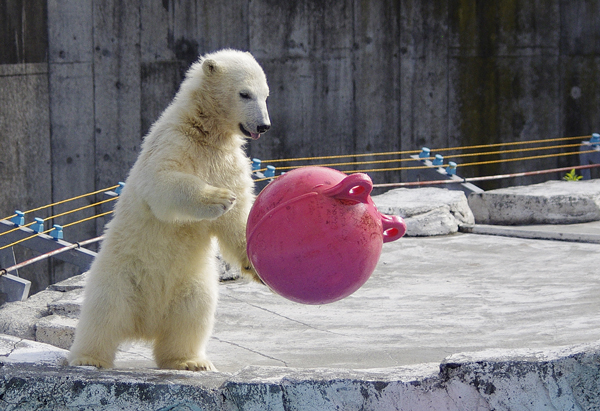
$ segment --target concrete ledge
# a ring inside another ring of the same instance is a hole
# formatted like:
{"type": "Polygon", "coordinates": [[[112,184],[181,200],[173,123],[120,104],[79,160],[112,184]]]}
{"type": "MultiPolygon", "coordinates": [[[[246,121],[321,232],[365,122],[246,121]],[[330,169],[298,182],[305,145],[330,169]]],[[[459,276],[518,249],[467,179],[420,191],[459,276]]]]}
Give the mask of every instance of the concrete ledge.
{"type": "Polygon", "coordinates": [[[509,225],[542,224],[565,224],[580,223],[600,220],[600,180],[587,180],[585,181],[548,181],[544,183],[527,186],[512,187],[471,194],[468,200],[471,209],[478,224],[509,225]]]}
{"type": "Polygon", "coordinates": [[[433,364],[373,370],[294,369],[281,367],[248,367],[236,373],[199,373],[156,370],[96,370],[90,367],[74,367],[12,362],[7,358],[0,370],[0,400],[3,410],[33,410],[42,409],[65,410],[215,410],[288,410],[398,410],[402,409],[437,410],[590,410],[600,408],[600,343],[546,350],[495,350],[488,352],[455,354],[439,365],[433,364]]]}
{"type": "Polygon", "coordinates": [[[492,235],[531,239],[578,242],[600,244],[600,222],[595,223],[587,223],[587,226],[597,229],[595,232],[582,232],[577,223],[571,226],[563,226],[559,231],[550,226],[538,226],[534,225],[530,226],[499,226],[479,224],[471,225],[464,225],[460,226],[460,232],[467,233],[492,235]]]}

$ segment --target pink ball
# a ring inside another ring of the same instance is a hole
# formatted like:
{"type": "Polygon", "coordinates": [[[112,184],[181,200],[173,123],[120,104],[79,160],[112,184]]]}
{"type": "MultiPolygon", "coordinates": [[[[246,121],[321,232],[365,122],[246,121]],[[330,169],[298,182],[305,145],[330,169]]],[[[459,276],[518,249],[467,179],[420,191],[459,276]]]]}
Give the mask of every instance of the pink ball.
{"type": "Polygon", "coordinates": [[[304,167],[286,173],[267,185],[257,197],[249,215],[246,233],[248,255],[260,277],[273,291],[290,300],[306,304],[321,304],[330,303],[346,297],[360,288],[368,279],[374,270],[380,256],[383,242],[398,240],[405,234],[406,225],[400,217],[383,215],[378,212],[370,196],[373,181],[365,174],[357,173],[348,176],[336,170],[323,167],[304,167]]]}

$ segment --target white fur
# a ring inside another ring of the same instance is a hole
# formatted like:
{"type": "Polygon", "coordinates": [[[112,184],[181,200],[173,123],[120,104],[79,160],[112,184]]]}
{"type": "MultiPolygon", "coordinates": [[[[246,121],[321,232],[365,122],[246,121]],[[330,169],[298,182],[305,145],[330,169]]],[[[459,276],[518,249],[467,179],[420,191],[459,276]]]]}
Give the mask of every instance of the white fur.
{"type": "Polygon", "coordinates": [[[112,367],[116,350],[122,341],[132,339],[153,340],[155,360],[160,368],[200,370],[215,370],[205,355],[205,346],[212,330],[218,292],[218,277],[214,262],[213,237],[217,238],[223,256],[255,280],[259,280],[246,255],[245,229],[247,217],[253,200],[253,186],[250,162],[243,150],[244,140],[240,125],[256,138],[261,126],[270,126],[266,103],[269,90],[263,71],[250,54],[232,50],[224,50],[205,56],[191,66],[174,100],[153,126],[143,142],[140,155],[132,169],[116,206],[113,220],[108,224],[101,249],[90,270],[82,311],[70,355],[70,364],[112,367]]]}

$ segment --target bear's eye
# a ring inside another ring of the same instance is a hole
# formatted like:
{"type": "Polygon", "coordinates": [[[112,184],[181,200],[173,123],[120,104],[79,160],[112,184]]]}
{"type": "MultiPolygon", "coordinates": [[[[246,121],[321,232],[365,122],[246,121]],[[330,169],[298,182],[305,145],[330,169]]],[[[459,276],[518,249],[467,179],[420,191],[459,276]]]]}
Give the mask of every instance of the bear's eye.
{"type": "Polygon", "coordinates": [[[242,99],[251,99],[251,95],[247,92],[240,92],[239,94],[242,99]]]}

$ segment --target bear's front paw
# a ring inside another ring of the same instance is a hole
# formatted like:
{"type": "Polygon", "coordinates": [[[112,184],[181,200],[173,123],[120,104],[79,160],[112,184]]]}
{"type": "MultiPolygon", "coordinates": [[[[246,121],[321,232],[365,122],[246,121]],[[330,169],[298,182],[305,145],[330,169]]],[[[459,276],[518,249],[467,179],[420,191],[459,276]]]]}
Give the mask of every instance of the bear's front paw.
{"type": "Polygon", "coordinates": [[[213,187],[207,195],[205,202],[206,212],[206,218],[212,219],[217,218],[224,214],[232,208],[236,200],[236,195],[232,191],[223,188],[213,187]]]}
{"type": "Polygon", "coordinates": [[[162,361],[159,365],[160,368],[167,369],[181,370],[198,371],[218,371],[209,359],[191,358],[193,359],[178,359],[162,361]]]}

